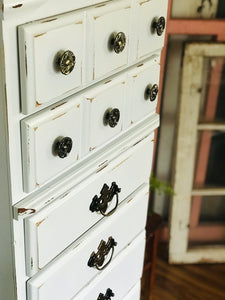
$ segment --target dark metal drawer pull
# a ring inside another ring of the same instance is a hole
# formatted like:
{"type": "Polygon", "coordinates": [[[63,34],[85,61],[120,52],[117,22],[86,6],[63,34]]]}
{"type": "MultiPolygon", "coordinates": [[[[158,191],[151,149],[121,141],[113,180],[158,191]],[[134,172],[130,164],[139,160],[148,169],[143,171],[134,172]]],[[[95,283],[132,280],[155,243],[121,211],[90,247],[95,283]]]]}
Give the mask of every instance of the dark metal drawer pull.
{"type": "Polygon", "coordinates": [[[112,182],[112,184],[110,188],[109,187],[107,184],[104,184],[102,189],[100,193],[101,195],[99,198],[96,194],[93,198],[89,208],[91,212],[99,212],[104,216],[109,216],[113,214],[116,210],[119,202],[119,198],[118,193],[122,192],[121,191],[121,190],[115,182],[112,182]],[[108,206],[108,205],[113,199],[115,195],[116,199],[116,203],[115,206],[110,212],[106,213],[108,206]]]}
{"type": "Polygon", "coordinates": [[[120,119],[120,113],[119,109],[115,108],[114,109],[110,108],[105,112],[103,119],[103,123],[106,125],[108,125],[113,128],[117,125],[120,119]]]}
{"type": "Polygon", "coordinates": [[[109,236],[107,244],[103,239],[99,244],[97,253],[93,252],[90,257],[88,261],[88,265],[89,267],[93,267],[100,271],[104,269],[108,266],[112,259],[114,252],[114,248],[117,244],[113,238],[109,236]],[[106,258],[111,250],[111,254],[110,258],[106,264],[105,261],[106,258]],[[104,264],[105,262],[105,265],[102,264],[104,264]]]}
{"type": "Polygon", "coordinates": [[[122,52],[125,48],[126,44],[126,35],[122,32],[120,32],[116,34],[113,34],[113,38],[111,40],[111,44],[115,53],[118,54],[122,52]]]}
{"type": "Polygon", "coordinates": [[[156,100],[159,90],[159,88],[157,84],[152,85],[154,86],[150,85],[148,85],[145,91],[145,98],[146,100],[150,99],[151,102],[152,100],[152,102],[156,100]]]}
{"type": "Polygon", "coordinates": [[[70,153],[72,149],[73,143],[72,139],[69,137],[59,137],[55,142],[53,146],[54,150],[53,148],[54,155],[55,154],[61,158],[63,158],[67,157],[69,153],[70,153]]]}
{"type": "Polygon", "coordinates": [[[73,70],[75,66],[76,62],[76,58],[73,52],[69,50],[68,50],[64,52],[63,51],[59,52],[59,56],[57,61],[57,65],[60,71],[63,75],[69,75],[73,70]]]}
{"type": "Polygon", "coordinates": [[[115,295],[112,290],[108,288],[105,294],[105,295],[101,293],[99,295],[97,299],[98,300],[111,300],[111,297],[114,297],[115,295]]]}
{"type": "Polygon", "coordinates": [[[162,35],[165,29],[166,23],[166,21],[164,17],[160,17],[159,19],[156,18],[154,19],[152,24],[152,28],[155,33],[156,30],[157,35],[160,36],[162,35]]]}

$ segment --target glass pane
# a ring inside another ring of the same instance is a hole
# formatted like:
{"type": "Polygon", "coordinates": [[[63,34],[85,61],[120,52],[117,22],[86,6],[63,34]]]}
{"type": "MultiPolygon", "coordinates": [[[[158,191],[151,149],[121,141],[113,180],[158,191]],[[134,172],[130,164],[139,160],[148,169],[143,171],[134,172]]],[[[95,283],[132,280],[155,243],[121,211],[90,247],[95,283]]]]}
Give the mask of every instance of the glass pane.
{"type": "Polygon", "coordinates": [[[202,222],[224,222],[225,224],[225,196],[202,196],[201,199],[202,205],[201,203],[200,217],[199,221],[202,222]]]}
{"type": "Polygon", "coordinates": [[[204,69],[203,74],[203,82],[202,86],[204,87],[202,93],[202,98],[200,106],[200,112],[199,123],[217,122],[218,123],[225,122],[225,58],[214,58],[212,59],[205,59],[204,69]]]}
{"type": "Polygon", "coordinates": [[[198,144],[197,148],[195,169],[194,184],[194,188],[205,187],[225,187],[225,132],[215,131],[199,131],[198,138],[198,144]]]}
{"type": "Polygon", "coordinates": [[[192,199],[189,232],[189,247],[196,245],[225,244],[225,195],[221,196],[193,196],[192,199]]]}
{"type": "Polygon", "coordinates": [[[216,18],[222,19],[220,18],[225,18],[225,1],[223,0],[219,0],[218,6],[217,7],[217,11],[216,18]]]}
{"type": "Polygon", "coordinates": [[[173,0],[172,11],[172,18],[195,19],[206,19],[225,18],[225,1],[223,0],[173,0]]]}

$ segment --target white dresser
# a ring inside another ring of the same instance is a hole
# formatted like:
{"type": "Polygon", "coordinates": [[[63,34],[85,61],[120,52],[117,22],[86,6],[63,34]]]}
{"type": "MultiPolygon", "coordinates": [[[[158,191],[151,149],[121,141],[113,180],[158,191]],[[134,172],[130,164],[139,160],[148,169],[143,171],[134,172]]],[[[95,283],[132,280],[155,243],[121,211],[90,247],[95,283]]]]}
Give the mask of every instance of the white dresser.
{"type": "Polygon", "coordinates": [[[115,0],[111,1],[89,0],[1,0],[0,77],[0,245],[0,300],[136,300],[140,299],[140,280],[142,273],[145,244],[145,228],[147,213],[150,176],[154,137],[154,130],[159,126],[159,117],[155,112],[159,87],[160,53],[164,42],[167,8],[167,0],[115,0]]]}

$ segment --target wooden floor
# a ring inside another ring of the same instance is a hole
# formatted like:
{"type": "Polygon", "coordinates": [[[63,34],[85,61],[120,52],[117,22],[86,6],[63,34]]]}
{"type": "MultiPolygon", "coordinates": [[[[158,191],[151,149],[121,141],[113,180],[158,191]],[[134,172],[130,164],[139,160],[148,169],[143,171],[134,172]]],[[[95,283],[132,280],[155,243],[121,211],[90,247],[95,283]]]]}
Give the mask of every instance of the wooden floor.
{"type": "Polygon", "coordinates": [[[155,283],[154,288],[152,292],[151,300],[220,300],[225,300],[225,264],[203,265],[168,265],[166,255],[159,254],[157,261],[155,283]]]}

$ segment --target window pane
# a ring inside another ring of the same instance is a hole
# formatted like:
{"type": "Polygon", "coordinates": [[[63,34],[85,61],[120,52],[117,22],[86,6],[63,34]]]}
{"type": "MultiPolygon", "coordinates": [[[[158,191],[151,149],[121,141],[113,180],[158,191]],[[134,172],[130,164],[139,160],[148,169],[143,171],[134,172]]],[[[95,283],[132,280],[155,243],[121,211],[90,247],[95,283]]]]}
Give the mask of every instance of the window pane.
{"type": "Polygon", "coordinates": [[[189,247],[196,245],[201,245],[220,244],[225,244],[225,195],[221,196],[193,196],[192,200],[189,231],[189,247]]]}
{"type": "Polygon", "coordinates": [[[225,224],[225,196],[203,196],[202,198],[202,202],[200,214],[200,223],[203,222],[224,222],[225,224]]]}
{"type": "Polygon", "coordinates": [[[194,182],[194,188],[205,187],[225,187],[225,132],[217,131],[199,131],[198,138],[198,144],[196,156],[196,160],[194,182]]]}

